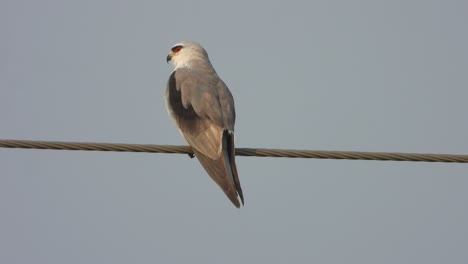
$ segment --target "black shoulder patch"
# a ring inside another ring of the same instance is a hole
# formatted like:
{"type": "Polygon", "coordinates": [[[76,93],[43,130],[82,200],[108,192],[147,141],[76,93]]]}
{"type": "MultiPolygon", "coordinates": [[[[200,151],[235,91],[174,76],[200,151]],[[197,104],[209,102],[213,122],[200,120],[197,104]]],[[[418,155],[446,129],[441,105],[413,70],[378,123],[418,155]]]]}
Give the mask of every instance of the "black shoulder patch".
{"type": "Polygon", "coordinates": [[[169,95],[168,96],[168,102],[169,106],[172,110],[176,116],[177,118],[187,120],[192,120],[197,118],[197,116],[191,105],[187,108],[184,107],[182,103],[182,98],[181,91],[177,89],[177,85],[175,76],[176,72],[175,70],[170,76],[168,82],[169,95]]]}

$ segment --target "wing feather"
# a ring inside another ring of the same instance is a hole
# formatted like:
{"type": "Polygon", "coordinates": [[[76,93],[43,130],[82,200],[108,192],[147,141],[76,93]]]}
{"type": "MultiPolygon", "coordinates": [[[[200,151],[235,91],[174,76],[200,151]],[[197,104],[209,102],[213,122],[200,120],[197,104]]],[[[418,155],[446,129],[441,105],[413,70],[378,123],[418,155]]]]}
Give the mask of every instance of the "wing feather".
{"type": "Polygon", "coordinates": [[[234,104],[231,94],[224,83],[216,75],[213,80],[201,79],[192,71],[185,69],[177,69],[170,75],[166,91],[166,101],[169,114],[174,119],[187,142],[193,149],[197,158],[210,176],[218,185],[236,207],[240,206],[238,199],[239,195],[243,205],[244,200],[238,176],[235,160],[234,133],[233,133],[235,118],[234,104]]]}
{"type": "Polygon", "coordinates": [[[221,155],[222,145],[220,144],[223,131],[221,117],[218,117],[214,110],[208,111],[210,102],[215,99],[202,100],[203,94],[210,92],[202,89],[196,90],[194,89],[204,84],[200,81],[188,71],[184,70],[177,70],[172,73],[169,79],[168,86],[166,92],[166,97],[169,114],[175,121],[188,144],[210,158],[215,159],[221,155]]]}

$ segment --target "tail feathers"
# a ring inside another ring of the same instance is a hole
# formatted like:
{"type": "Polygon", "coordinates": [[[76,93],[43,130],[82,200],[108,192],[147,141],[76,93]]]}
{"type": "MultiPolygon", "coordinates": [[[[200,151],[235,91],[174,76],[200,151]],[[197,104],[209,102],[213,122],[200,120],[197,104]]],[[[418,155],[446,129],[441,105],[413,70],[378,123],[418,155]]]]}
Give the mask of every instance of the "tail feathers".
{"type": "Polygon", "coordinates": [[[210,177],[215,181],[225,194],[238,209],[240,205],[238,197],[240,197],[243,206],[244,203],[244,199],[238,176],[237,170],[234,157],[235,157],[234,139],[232,134],[224,130],[222,141],[223,139],[223,154],[218,159],[214,160],[206,156],[194,149],[195,155],[210,177]]]}
{"type": "Polygon", "coordinates": [[[237,167],[235,161],[235,151],[234,138],[234,134],[229,132],[225,131],[223,138],[223,140],[226,135],[227,147],[227,152],[229,156],[229,160],[235,187],[243,205],[244,205],[244,200],[243,193],[241,188],[240,181],[238,176],[237,167]]]}

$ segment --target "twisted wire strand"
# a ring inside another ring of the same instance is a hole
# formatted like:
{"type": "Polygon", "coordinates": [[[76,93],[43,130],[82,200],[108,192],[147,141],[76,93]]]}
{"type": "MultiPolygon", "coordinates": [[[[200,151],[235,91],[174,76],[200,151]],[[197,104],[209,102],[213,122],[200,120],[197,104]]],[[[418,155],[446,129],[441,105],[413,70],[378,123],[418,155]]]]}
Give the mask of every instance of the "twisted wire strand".
{"type": "MultiPolygon", "coordinates": [[[[403,161],[424,162],[466,163],[468,163],[468,155],[438,154],[397,153],[379,152],[332,151],[314,150],[266,149],[262,148],[236,148],[236,156],[272,157],[299,158],[332,159],[357,160],[403,161]]],[[[104,151],[123,152],[165,153],[168,154],[183,154],[194,155],[191,147],[185,146],[163,145],[135,144],[87,143],[89,142],[69,142],[47,141],[15,140],[0,140],[0,147],[7,148],[39,149],[60,150],[104,151]]]]}

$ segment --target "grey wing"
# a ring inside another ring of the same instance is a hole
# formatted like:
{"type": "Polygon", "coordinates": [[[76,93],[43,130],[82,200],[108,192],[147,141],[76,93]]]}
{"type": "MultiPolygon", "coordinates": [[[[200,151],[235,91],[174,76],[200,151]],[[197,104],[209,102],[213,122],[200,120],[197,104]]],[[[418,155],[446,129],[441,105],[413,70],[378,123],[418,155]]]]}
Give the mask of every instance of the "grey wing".
{"type": "MultiPolygon", "coordinates": [[[[238,175],[237,168],[235,161],[235,141],[234,128],[236,116],[235,112],[234,101],[233,97],[231,93],[225,83],[219,78],[216,87],[218,94],[220,104],[223,117],[223,121],[225,129],[223,135],[223,146],[225,161],[229,163],[226,165],[227,169],[230,174],[230,178],[234,187],[237,189],[232,191],[238,194],[243,204],[244,204],[244,199],[238,175]]],[[[226,195],[229,197],[231,196],[225,191],[226,195]]],[[[237,194],[235,198],[237,201],[237,194]]]]}
{"type": "Polygon", "coordinates": [[[189,144],[193,148],[197,158],[213,180],[218,184],[235,206],[239,208],[238,194],[240,197],[243,204],[244,200],[235,162],[235,157],[234,136],[233,132],[235,117],[234,107],[232,96],[227,88],[222,81],[218,78],[210,84],[200,79],[188,70],[178,69],[171,74],[166,91],[166,101],[169,112],[176,122],[182,134],[189,144]]]}
{"type": "Polygon", "coordinates": [[[166,91],[166,103],[168,108],[168,112],[178,125],[179,129],[186,140],[191,146],[212,159],[216,159],[221,155],[222,149],[221,141],[223,129],[222,113],[219,106],[219,102],[216,98],[216,94],[209,90],[208,84],[189,71],[184,69],[178,69],[171,74],[166,91]]]}
{"type": "Polygon", "coordinates": [[[231,93],[224,82],[220,79],[219,80],[216,86],[220,103],[223,119],[223,121],[224,127],[231,131],[234,131],[235,119],[236,117],[234,105],[234,101],[233,97],[231,93]]]}

